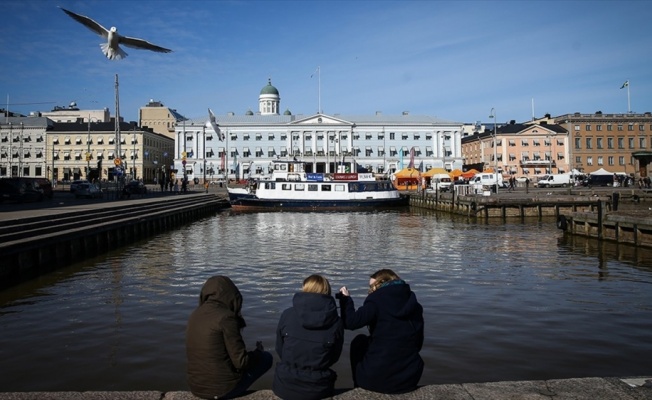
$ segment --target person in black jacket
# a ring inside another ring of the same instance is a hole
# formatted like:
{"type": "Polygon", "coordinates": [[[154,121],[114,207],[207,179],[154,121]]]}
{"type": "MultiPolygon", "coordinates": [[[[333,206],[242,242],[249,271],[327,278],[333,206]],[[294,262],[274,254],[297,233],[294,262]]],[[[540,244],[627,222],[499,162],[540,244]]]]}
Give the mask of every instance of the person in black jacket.
{"type": "Polygon", "coordinates": [[[206,281],[201,290],[198,307],[192,312],[188,322],[186,334],[187,370],[188,385],[195,396],[207,399],[225,399],[241,396],[259,378],[270,369],[273,363],[273,355],[263,350],[262,344],[257,342],[255,351],[247,351],[241,332],[246,325],[241,313],[243,299],[240,292],[231,279],[225,276],[213,276],[206,281]]]}
{"type": "Polygon", "coordinates": [[[390,269],[382,269],[371,275],[369,283],[369,294],[362,306],[355,310],[353,302],[346,287],[340,288],[340,307],[345,329],[353,330],[368,326],[370,335],[359,334],[351,341],[350,356],[354,386],[376,392],[391,394],[408,392],[416,389],[423,371],[424,363],[419,354],[423,344],[424,334],[423,308],[418,302],[409,285],[390,269]]]}
{"type": "Polygon", "coordinates": [[[281,361],[277,364],[273,384],[273,392],[279,397],[286,400],[305,400],[320,399],[332,396],[337,375],[330,367],[339,360],[343,345],[343,324],[337,313],[337,309],[328,280],[319,275],[312,275],[304,280],[302,291],[295,294],[293,298],[293,306],[282,313],[277,330],[276,349],[281,361]]]}

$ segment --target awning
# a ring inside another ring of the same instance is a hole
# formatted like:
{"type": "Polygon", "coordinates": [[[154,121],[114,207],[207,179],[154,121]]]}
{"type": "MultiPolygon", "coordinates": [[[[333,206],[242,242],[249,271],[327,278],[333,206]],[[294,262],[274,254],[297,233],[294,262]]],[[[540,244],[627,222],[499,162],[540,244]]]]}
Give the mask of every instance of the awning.
{"type": "Polygon", "coordinates": [[[100,152],[97,152],[97,157],[102,157],[103,156],[103,152],[102,151],[98,151],[100,152]]]}
{"type": "Polygon", "coordinates": [[[378,153],[383,153],[384,151],[384,147],[382,146],[378,146],[378,153]]]}
{"type": "Polygon", "coordinates": [[[68,152],[64,152],[64,157],[69,157],[70,155],[70,153],[68,152]]]}
{"type": "Polygon", "coordinates": [[[82,173],[81,172],[81,169],[79,168],[73,168],[73,173],[78,174],[82,173]]]}
{"type": "Polygon", "coordinates": [[[123,158],[126,158],[126,153],[124,152],[122,152],[121,157],[121,158],[125,159],[123,158]]]}
{"type": "Polygon", "coordinates": [[[509,145],[511,146],[515,146],[515,140],[509,140],[509,145]]]}
{"type": "Polygon", "coordinates": [[[430,146],[426,146],[426,152],[432,152],[432,147],[430,146]]]}
{"type": "Polygon", "coordinates": [[[262,152],[262,148],[260,147],[256,147],[256,153],[262,152]]]}
{"type": "Polygon", "coordinates": [[[108,154],[109,157],[113,157],[114,156],[114,152],[113,151],[109,151],[108,154]]]}
{"type": "Polygon", "coordinates": [[[396,152],[396,147],[394,146],[390,146],[390,151],[392,152],[396,152]]]}
{"type": "Polygon", "coordinates": [[[76,143],[78,144],[82,142],[81,136],[77,136],[79,137],[76,137],[76,143]]]}
{"type": "Polygon", "coordinates": [[[75,157],[81,157],[81,152],[77,151],[76,153],[75,151],[75,157]]]}

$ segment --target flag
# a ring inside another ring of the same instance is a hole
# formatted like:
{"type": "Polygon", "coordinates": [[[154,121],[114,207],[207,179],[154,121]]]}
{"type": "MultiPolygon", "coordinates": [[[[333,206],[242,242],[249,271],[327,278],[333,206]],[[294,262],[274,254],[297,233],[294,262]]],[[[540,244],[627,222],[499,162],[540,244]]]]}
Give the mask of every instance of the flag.
{"type": "Polygon", "coordinates": [[[317,67],[317,68],[313,74],[312,73],[310,77],[311,79],[314,75],[319,73],[320,67],[317,67]]]}
{"type": "Polygon", "coordinates": [[[401,148],[400,155],[400,159],[399,170],[402,170],[403,168],[404,162],[403,164],[403,159],[404,153],[403,148],[401,148]]]}
{"type": "Polygon", "coordinates": [[[214,114],[210,108],[208,108],[209,118],[207,122],[207,126],[210,126],[218,137],[221,142],[224,138],[222,134],[220,133],[219,128],[216,122],[216,118],[214,114]]]}
{"type": "Polygon", "coordinates": [[[423,169],[424,165],[423,164],[423,160],[421,160],[421,161],[418,168],[419,172],[424,172],[423,169]]]}
{"type": "Polygon", "coordinates": [[[628,80],[624,82],[620,89],[622,89],[629,86],[629,82],[628,80]]]}
{"type": "Polygon", "coordinates": [[[413,146],[410,150],[410,161],[408,165],[408,168],[414,168],[414,163],[415,149],[413,146]]]}

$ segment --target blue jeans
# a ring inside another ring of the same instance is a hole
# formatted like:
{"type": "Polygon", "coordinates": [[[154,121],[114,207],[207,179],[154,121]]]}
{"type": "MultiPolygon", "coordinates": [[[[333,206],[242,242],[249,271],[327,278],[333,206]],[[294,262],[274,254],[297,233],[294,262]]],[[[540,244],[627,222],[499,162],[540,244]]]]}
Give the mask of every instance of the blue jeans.
{"type": "Polygon", "coordinates": [[[232,399],[244,395],[249,387],[258,379],[268,371],[271,369],[273,362],[273,357],[271,353],[266,351],[252,351],[249,356],[254,358],[253,363],[244,371],[241,379],[236,386],[229,392],[219,399],[232,399]]]}

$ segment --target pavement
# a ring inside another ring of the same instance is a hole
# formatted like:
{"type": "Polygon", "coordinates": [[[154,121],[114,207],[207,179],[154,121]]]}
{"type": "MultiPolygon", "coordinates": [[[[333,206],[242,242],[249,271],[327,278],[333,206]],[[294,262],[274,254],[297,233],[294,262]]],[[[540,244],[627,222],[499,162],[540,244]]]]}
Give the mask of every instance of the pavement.
{"type": "MultiPolygon", "coordinates": [[[[399,400],[557,400],[652,400],[652,387],[644,386],[649,378],[652,383],[652,377],[610,378],[595,378],[581,378],[549,380],[430,385],[423,386],[412,392],[398,395],[388,395],[371,392],[359,388],[353,389],[338,389],[332,400],[357,400],[376,399],[399,400]]],[[[62,400],[193,400],[198,399],[189,392],[185,391],[162,392],[155,391],[134,391],[112,392],[103,391],[73,392],[38,392],[0,393],[0,400],[39,400],[43,399],[62,400]]],[[[278,400],[271,390],[251,391],[239,399],[248,400],[278,400]]]]}

